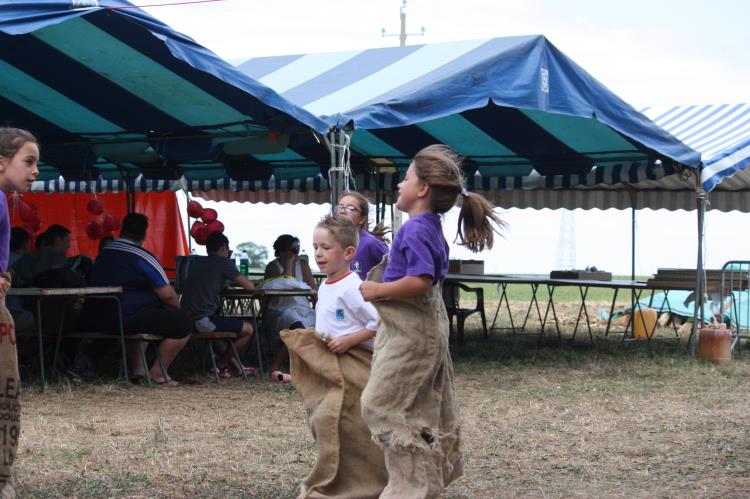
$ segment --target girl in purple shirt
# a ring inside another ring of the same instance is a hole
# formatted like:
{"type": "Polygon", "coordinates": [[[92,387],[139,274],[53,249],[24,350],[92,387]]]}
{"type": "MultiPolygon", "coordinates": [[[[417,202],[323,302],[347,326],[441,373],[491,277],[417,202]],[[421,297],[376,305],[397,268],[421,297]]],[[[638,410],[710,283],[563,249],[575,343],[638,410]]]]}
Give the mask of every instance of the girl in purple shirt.
{"type": "Polygon", "coordinates": [[[367,198],[358,192],[346,192],[339,200],[336,210],[337,215],[352,220],[359,228],[359,243],[354,257],[351,263],[351,270],[359,275],[363,281],[367,279],[367,274],[371,268],[380,263],[384,255],[388,253],[388,241],[385,236],[389,231],[380,223],[373,229],[369,230],[369,202],[367,198]]]}
{"type": "Polygon", "coordinates": [[[0,190],[5,192],[0,194],[0,273],[0,308],[0,328],[4,333],[0,338],[0,385],[8,387],[15,386],[13,397],[6,396],[7,408],[3,409],[3,417],[8,423],[5,428],[6,434],[12,436],[0,443],[0,454],[10,457],[0,462],[0,497],[15,497],[11,480],[13,458],[16,454],[18,441],[16,436],[20,434],[20,418],[18,363],[13,320],[5,305],[5,296],[10,287],[10,276],[7,272],[10,236],[10,224],[6,197],[4,193],[28,191],[38,174],[39,148],[36,138],[26,130],[2,127],[0,131],[0,190]]]}
{"type": "Polygon", "coordinates": [[[492,205],[480,195],[466,191],[457,156],[445,145],[432,145],[418,152],[400,185],[396,207],[409,214],[409,219],[397,233],[389,256],[371,271],[369,278],[360,287],[364,299],[373,302],[379,316],[371,374],[361,399],[362,415],[374,439],[383,448],[389,481],[381,497],[438,497],[449,483],[463,474],[458,406],[454,390],[452,364],[448,350],[449,327],[441,291],[442,279],[448,268],[448,245],[442,233],[440,215],[448,211],[460,196],[463,200],[458,221],[458,241],[475,252],[492,247],[494,227],[504,225],[494,213],[492,205]]]}

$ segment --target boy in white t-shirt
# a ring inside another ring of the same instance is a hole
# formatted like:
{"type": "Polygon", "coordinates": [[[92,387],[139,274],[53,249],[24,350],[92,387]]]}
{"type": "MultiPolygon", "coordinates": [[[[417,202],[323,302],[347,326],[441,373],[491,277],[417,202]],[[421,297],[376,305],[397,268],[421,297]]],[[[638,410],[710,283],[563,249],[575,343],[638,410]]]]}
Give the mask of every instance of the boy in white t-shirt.
{"type": "Polygon", "coordinates": [[[350,268],[358,242],[358,229],[350,219],[327,216],[315,227],[313,239],[315,260],[318,266],[327,276],[327,280],[319,285],[316,309],[316,328],[298,329],[281,331],[281,336],[289,350],[293,386],[302,397],[312,435],[317,445],[317,458],[313,467],[302,483],[299,498],[320,497],[379,497],[388,481],[383,452],[372,439],[370,433],[361,416],[360,398],[369,378],[373,355],[373,339],[376,330],[377,312],[371,304],[364,301],[359,289],[362,281],[350,268]]]}
{"type": "Polygon", "coordinates": [[[372,304],[364,300],[359,290],[362,281],[357,274],[350,270],[350,264],[355,255],[358,242],[358,228],[347,218],[327,216],[314,228],[313,245],[315,249],[315,260],[319,269],[327,275],[327,279],[319,286],[316,308],[316,331],[327,339],[328,348],[334,353],[341,354],[358,345],[373,350],[373,340],[377,326],[377,312],[372,304]]]}

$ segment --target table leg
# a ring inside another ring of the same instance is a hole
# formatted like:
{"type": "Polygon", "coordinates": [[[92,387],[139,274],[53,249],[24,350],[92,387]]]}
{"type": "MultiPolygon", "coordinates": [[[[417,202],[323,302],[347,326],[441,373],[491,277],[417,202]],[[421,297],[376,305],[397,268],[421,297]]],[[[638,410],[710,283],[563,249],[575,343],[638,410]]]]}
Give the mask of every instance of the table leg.
{"type": "Polygon", "coordinates": [[[578,315],[571,340],[572,342],[575,338],[580,321],[582,311],[586,319],[586,323],[591,342],[594,342],[591,328],[590,323],[590,319],[588,315],[586,304],[586,299],[589,288],[588,286],[579,286],[579,291],[582,300],[581,305],[579,308],[578,315]]]}
{"type": "Polygon", "coordinates": [[[261,332],[258,326],[257,313],[255,305],[255,299],[251,297],[250,304],[250,310],[252,317],[254,331],[256,350],[261,377],[264,378],[265,372],[262,357],[262,350],[261,346],[260,339],[261,332]]]}
{"type": "Polygon", "coordinates": [[[607,324],[605,332],[605,337],[608,336],[610,329],[612,318],[614,311],[616,300],[618,294],[619,288],[615,288],[611,306],[608,318],[607,324]]]}
{"type": "MultiPolygon", "coordinates": [[[[554,285],[547,284],[549,299],[545,313],[544,318],[542,325],[542,335],[544,332],[549,311],[551,310],[559,342],[562,342],[562,338],[561,331],[559,327],[558,319],[554,305],[553,295],[556,288],[554,285]]],[[[540,337],[541,340],[541,334],[540,337]]]]}
{"type": "Polygon", "coordinates": [[[490,331],[497,329],[504,329],[495,326],[499,313],[499,311],[503,303],[503,299],[505,301],[506,307],[511,325],[512,334],[515,334],[515,329],[512,315],[507,294],[507,283],[500,283],[497,287],[502,290],[498,304],[495,313],[490,331]]]}
{"type": "Polygon", "coordinates": [[[39,297],[36,302],[37,322],[38,344],[39,351],[40,373],[42,390],[45,391],[47,386],[46,382],[44,362],[43,339],[42,323],[41,302],[43,298],[39,297]]]}

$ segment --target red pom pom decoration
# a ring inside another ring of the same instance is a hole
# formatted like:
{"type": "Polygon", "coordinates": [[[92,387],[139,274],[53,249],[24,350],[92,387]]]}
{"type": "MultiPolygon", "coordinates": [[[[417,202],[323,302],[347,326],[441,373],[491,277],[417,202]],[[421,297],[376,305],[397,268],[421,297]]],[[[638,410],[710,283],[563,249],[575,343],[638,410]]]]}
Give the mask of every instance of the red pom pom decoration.
{"type": "Polygon", "coordinates": [[[197,235],[198,231],[201,227],[205,227],[205,223],[204,225],[201,221],[195,221],[192,225],[189,232],[191,236],[191,237],[195,238],[197,235]]]}
{"type": "Polygon", "coordinates": [[[112,232],[118,230],[121,225],[120,220],[116,217],[110,214],[105,214],[103,218],[102,223],[104,230],[108,232],[112,232]]]}
{"type": "Polygon", "coordinates": [[[187,203],[187,209],[188,215],[192,218],[199,218],[203,214],[204,210],[201,204],[196,201],[192,200],[187,203]]]}
{"type": "Polygon", "coordinates": [[[208,224],[207,225],[208,233],[211,234],[215,232],[222,232],[223,234],[224,228],[224,224],[218,220],[215,220],[208,224]]]}
{"type": "Polygon", "coordinates": [[[202,225],[202,226],[198,228],[197,233],[194,239],[197,243],[201,245],[205,245],[207,241],[209,234],[208,228],[206,225],[202,225]]]}
{"type": "Polygon", "coordinates": [[[85,229],[87,235],[90,239],[95,240],[100,239],[104,236],[104,231],[102,225],[98,222],[93,220],[88,222],[85,229]]]}
{"type": "Polygon", "coordinates": [[[216,210],[211,208],[206,208],[205,210],[204,208],[202,215],[201,214],[201,219],[204,223],[208,224],[218,219],[218,214],[216,210]]]}
{"type": "Polygon", "coordinates": [[[104,212],[104,207],[102,203],[99,199],[94,198],[90,200],[87,204],[87,211],[93,215],[97,216],[104,212]]]}

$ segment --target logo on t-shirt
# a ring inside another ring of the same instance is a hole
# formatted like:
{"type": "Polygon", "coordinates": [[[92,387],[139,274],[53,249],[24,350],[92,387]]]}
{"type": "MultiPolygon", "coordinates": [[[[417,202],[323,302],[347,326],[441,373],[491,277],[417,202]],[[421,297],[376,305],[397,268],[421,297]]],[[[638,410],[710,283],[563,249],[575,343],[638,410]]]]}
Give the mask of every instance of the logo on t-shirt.
{"type": "Polygon", "coordinates": [[[336,309],[335,313],[337,322],[338,321],[341,321],[345,320],[344,311],[343,309],[336,309]]]}
{"type": "Polygon", "coordinates": [[[350,266],[352,271],[356,273],[359,273],[361,270],[361,265],[359,261],[352,261],[351,265],[350,266]]]}

